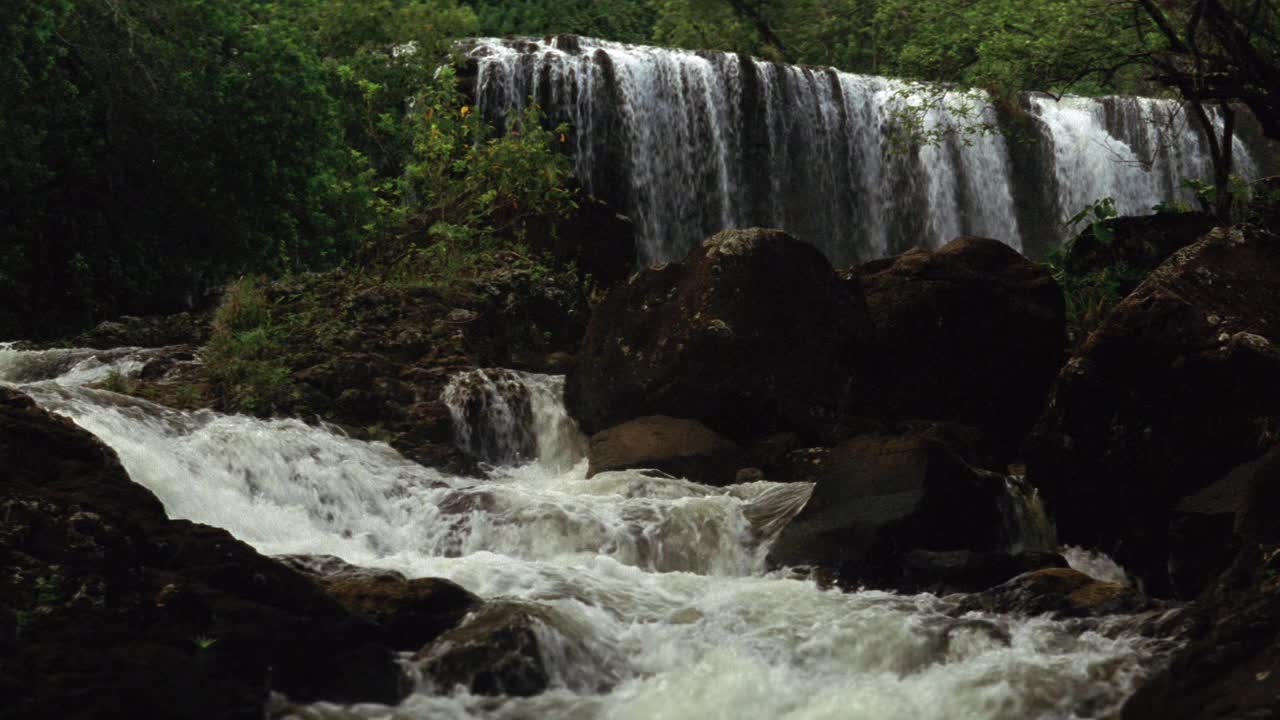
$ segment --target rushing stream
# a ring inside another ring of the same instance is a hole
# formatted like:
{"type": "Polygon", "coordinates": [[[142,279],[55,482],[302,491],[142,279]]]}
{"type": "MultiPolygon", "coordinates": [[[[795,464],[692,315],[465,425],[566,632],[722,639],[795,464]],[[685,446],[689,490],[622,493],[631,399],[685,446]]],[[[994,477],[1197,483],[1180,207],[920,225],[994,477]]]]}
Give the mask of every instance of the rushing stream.
{"type": "Polygon", "coordinates": [[[84,385],[137,371],[149,353],[142,350],[21,352],[0,344],[0,381],[15,385],[49,409],[70,417],[115,449],[134,480],[155,492],[172,516],[221,526],[266,554],[330,554],[359,565],[396,569],[412,577],[446,576],[485,598],[502,597],[542,605],[551,619],[541,646],[556,687],[533,698],[484,698],[432,687],[428,678],[400,707],[315,705],[299,711],[306,718],[1017,718],[1104,717],[1113,712],[1149,668],[1157,646],[1110,621],[1066,622],[1008,616],[951,618],[947,598],[826,590],[782,572],[766,573],[763,559],[774,534],[808,497],[809,486],[760,482],[717,490],[646,472],[611,472],[586,479],[583,445],[559,400],[562,378],[518,374],[529,389],[531,428],[512,428],[512,438],[529,431],[537,444],[537,461],[499,468],[488,482],[449,476],[408,462],[386,445],[354,441],[328,429],[290,420],[266,421],[205,411],[186,414],[84,385]]]}

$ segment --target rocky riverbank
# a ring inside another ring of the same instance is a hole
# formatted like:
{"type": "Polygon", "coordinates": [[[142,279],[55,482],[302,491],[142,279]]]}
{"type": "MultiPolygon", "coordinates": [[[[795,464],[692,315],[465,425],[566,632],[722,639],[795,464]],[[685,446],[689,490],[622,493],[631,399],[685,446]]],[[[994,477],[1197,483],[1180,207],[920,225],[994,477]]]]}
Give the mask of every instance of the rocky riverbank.
{"type": "MultiPolygon", "coordinates": [[[[1161,221],[1121,219],[1113,245],[1083,238],[1068,272],[1089,273],[1121,261],[1143,273],[1087,337],[1068,351],[1068,302],[1051,272],[993,240],[962,237],[942,247],[837,270],[816,250],[776,230],[730,230],[707,240],[682,261],[642,270],[594,293],[574,275],[520,267],[451,289],[366,284],[339,275],[299,276],[231,296],[211,322],[127,320],[85,335],[83,344],[147,344],[161,336],[191,343],[153,356],[136,372],[102,385],[184,408],[240,409],[330,423],[356,438],[384,440],[409,459],[450,474],[486,477],[492,464],[537,458],[536,439],[511,431],[532,424],[535,405],[518,371],[567,373],[567,409],[589,435],[586,477],[650,468],[730,491],[756,483],[813,483],[813,492],[771,542],[768,562],[847,587],[969,594],[956,610],[1082,618],[1134,615],[1133,629],[1188,641],[1165,669],[1128,702],[1124,717],[1234,717],[1276,706],[1277,532],[1269,509],[1280,481],[1280,397],[1273,392],[1280,369],[1280,242],[1267,225],[1239,225],[1175,240],[1161,221]],[[255,380],[236,387],[210,360],[219,336],[262,337],[285,352],[270,357],[271,402],[243,406],[255,380]],[[1063,542],[1108,552],[1129,571],[1131,583],[1103,582],[1065,567],[1049,519],[1063,542]],[[491,425],[498,404],[508,425],[491,425]]],[[[414,684],[396,661],[397,653],[417,653],[413,665],[441,690],[460,685],[478,695],[533,696],[555,683],[544,644],[567,620],[541,605],[483,599],[446,580],[365,569],[326,557],[265,558],[221,530],[167,518],[152,493],[130,482],[112,451],[76,427],[4,388],[0,416],[7,564],[16,569],[3,588],[8,685],[17,717],[51,708],[73,718],[80,707],[181,709],[189,717],[255,717],[269,687],[294,701],[397,702],[414,684]]],[[[495,510],[497,497],[473,493],[448,501],[459,516],[495,510]]],[[[604,662],[587,645],[555,649],[589,665],[604,662]]]]}

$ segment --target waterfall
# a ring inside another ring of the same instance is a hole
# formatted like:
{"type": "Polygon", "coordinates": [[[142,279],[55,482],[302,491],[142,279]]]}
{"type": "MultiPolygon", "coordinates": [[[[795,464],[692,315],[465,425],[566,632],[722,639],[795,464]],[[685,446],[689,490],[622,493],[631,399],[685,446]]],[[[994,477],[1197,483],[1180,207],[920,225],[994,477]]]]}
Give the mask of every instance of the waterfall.
{"type": "Polygon", "coordinates": [[[458,446],[485,462],[500,465],[520,464],[536,460],[541,465],[563,471],[571,468],[585,456],[585,439],[563,405],[564,379],[560,376],[547,376],[502,369],[481,369],[454,375],[441,397],[450,410],[458,446]]]}
{"type": "Polygon", "coordinates": [[[1014,475],[1005,477],[1006,491],[1002,505],[1002,511],[1006,519],[1005,523],[1013,540],[1011,550],[1015,552],[1030,551],[1053,552],[1058,549],[1056,528],[1046,512],[1037,489],[1028,483],[1023,476],[1014,475]]]}
{"type": "Polygon", "coordinates": [[[548,622],[538,629],[541,653],[554,683],[551,691],[529,698],[439,694],[427,679],[399,707],[319,704],[301,709],[299,717],[330,720],[553,717],[604,718],[946,718],[1111,717],[1164,646],[1113,624],[974,614],[957,619],[946,598],[828,590],[784,572],[766,572],[764,558],[779,528],[805,503],[809,485],[754,482],[719,489],[634,470],[587,476],[576,429],[563,423],[562,378],[497,370],[470,372],[450,385],[459,414],[459,441],[489,433],[496,458],[519,446],[524,456],[496,463],[489,480],[452,476],[409,462],[385,444],[356,441],[324,426],[204,412],[180,412],[90,386],[113,373],[134,374],[148,350],[27,352],[0,345],[0,382],[18,387],[43,407],[69,417],[115,449],[131,478],[156,493],[170,516],[220,526],[265,554],[333,555],[360,566],[396,570],[410,577],[445,577],[486,598],[534,605],[548,622]]]}
{"type": "MultiPolygon", "coordinates": [[[[905,147],[893,142],[902,115],[923,108],[923,130],[1010,127],[1015,123],[978,93],[946,93],[942,100],[930,86],[811,67],[779,65],[727,53],[660,49],[561,36],[544,41],[479,39],[467,44],[475,67],[475,100],[486,117],[497,123],[534,99],[555,123],[569,123],[577,174],[586,191],[626,210],[636,223],[641,262],[678,260],[701,239],[725,227],[778,226],[820,247],[836,265],[871,259],[918,246],[937,247],[963,233],[992,237],[1031,254],[1044,253],[1067,236],[1062,222],[1094,200],[1114,195],[1121,213],[1143,214],[1168,198],[1193,199],[1179,181],[1213,176],[1202,133],[1191,127],[1177,102],[1150,99],[1026,96],[1022,111],[1032,134],[989,132],[942,134],[940,142],[905,147]]],[[[1236,154],[1242,175],[1254,173],[1247,148],[1237,140],[1236,154]]]]}

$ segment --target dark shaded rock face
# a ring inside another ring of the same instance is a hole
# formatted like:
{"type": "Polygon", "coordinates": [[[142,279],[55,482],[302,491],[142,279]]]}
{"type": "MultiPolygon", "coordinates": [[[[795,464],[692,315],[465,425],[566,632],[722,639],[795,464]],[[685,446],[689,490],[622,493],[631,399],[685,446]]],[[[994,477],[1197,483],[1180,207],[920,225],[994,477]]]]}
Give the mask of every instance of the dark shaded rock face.
{"type": "Polygon", "coordinates": [[[1075,570],[1064,567],[1050,567],[1021,575],[985,592],[966,599],[965,604],[968,609],[1002,613],[1037,614],[1048,614],[1060,617],[1097,617],[1105,615],[1136,613],[1148,609],[1152,603],[1138,591],[1120,584],[1098,580],[1075,570]]]}
{"type": "MultiPolygon", "coordinates": [[[[1063,262],[1064,269],[1074,275],[1089,274],[1120,263],[1144,274],[1158,266],[1179,250],[1197,241],[1219,224],[1215,217],[1201,213],[1164,213],[1147,216],[1134,216],[1113,218],[1104,222],[1111,235],[1109,242],[1099,241],[1092,226],[1088,227],[1069,244],[1063,262]]],[[[1122,287],[1117,291],[1123,295],[1131,292],[1134,287],[1122,287]]]]}
{"type": "Polygon", "coordinates": [[[735,483],[743,454],[736,444],[697,421],[659,416],[650,416],[627,422],[596,434],[590,440],[588,478],[600,472],[629,469],[657,469],[675,476],[710,485],[722,486],[735,483]]]}
{"type": "Polygon", "coordinates": [[[903,558],[902,580],[897,589],[915,592],[952,593],[971,593],[990,588],[1018,575],[1046,568],[1066,568],[1068,563],[1060,554],[1044,552],[1009,553],[1005,552],[941,551],[916,550],[909,553],[903,558]]]}
{"type": "Polygon", "coordinates": [[[1278,525],[1272,519],[1280,501],[1275,492],[1280,485],[1280,445],[1275,450],[1256,460],[1237,466],[1217,481],[1180,501],[1171,511],[1169,533],[1169,571],[1175,593],[1185,597],[1193,597],[1210,584],[1228,566],[1241,548],[1241,539],[1257,542],[1275,542],[1276,533],[1268,530],[1278,525]]]}
{"type": "Polygon", "coordinates": [[[421,662],[424,674],[444,693],[461,686],[478,695],[505,695],[527,697],[546,691],[551,678],[543,661],[537,627],[549,624],[541,609],[516,603],[496,603],[484,606],[461,626],[445,634],[419,651],[417,658],[421,662]]]}
{"type": "Polygon", "coordinates": [[[407,690],[388,648],[371,641],[371,624],[350,613],[302,575],[260,555],[224,531],[184,521],[169,521],[154,494],[130,481],[113,452],[70,421],[49,414],[18,393],[0,387],[0,556],[6,571],[0,579],[0,617],[12,619],[0,636],[0,690],[6,698],[3,716],[18,718],[159,717],[260,719],[270,689],[300,700],[395,702],[407,690]]]}
{"type": "Polygon", "coordinates": [[[815,249],[777,230],[728,230],[704,242],[681,262],[645,269],[612,291],[592,315],[576,370],[569,375],[567,398],[569,409],[587,432],[598,432],[634,417],[659,414],[696,419],[741,443],[786,429],[813,437],[840,415],[851,392],[860,351],[870,331],[859,294],[838,282],[828,261],[815,249]]]}
{"type": "Polygon", "coordinates": [[[807,504],[780,535],[768,557],[773,565],[812,566],[832,571],[840,582],[898,586],[907,572],[904,558],[913,550],[1003,551],[1012,543],[1000,510],[1005,491],[1003,477],[974,469],[964,458],[973,455],[960,443],[925,432],[915,431],[900,435],[863,435],[834,448],[807,504]]]}
{"type": "MultiPolygon", "coordinates": [[[[1280,423],[1280,303],[1280,243],[1275,236],[1249,228],[1216,229],[1203,240],[1176,253],[1123,301],[1059,374],[1048,408],[1027,444],[1028,479],[1039,488],[1057,524],[1061,541],[1102,549],[1145,581],[1148,591],[1158,595],[1172,590],[1168,575],[1170,519],[1174,508],[1239,465],[1255,459],[1275,442],[1280,423]]],[[[1206,568],[1199,577],[1211,577],[1222,568],[1206,568]]]]}
{"type": "Polygon", "coordinates": [[[1228,571],[1190,607],[1186,644],[1176,652],[1169,667],[1148,680],[1123,707],[1123,720],[1224,720],[1242,718],[1272,719],[1280,716],[1280,546],[1249,544],[1228,571]]]}
{"type": "Polygon", "coordinates": [[[467,614],[480,606],[481,599],[453,582],[437,578],[408,579],[398,572],[357,567],[331,556],[292,556],[279,559],[287,565],[310,576],[330,595],[349,611],[375,623],[379,630],[375,637],[383,644],[396,650],[416,650],[458,625],[467,614]]]}
{"type": "Polygon", "coordinates": [[[534,249],[544,251],[560,263],[573,263],[579,272],[590,276],[599,287],[610,288],[627,279],[634,269],[637,248],[633,223],[617,210],[603,201],[584,195],[570,216],[552,224],[549,218],[537,217],[526,230],[525,241],[534,249]]]}
{"type": "Polygon", "coordinates": [[[1018,446],[1043,408],[1043,400],[1061,364],[1066,341],[1064,301],[1060,289],[1044,267],[1032,263],[999,241],[968,237],[956,239],[934,253],[919,250],[864,265],[851,273],[851,281],[861,285],[875,330],[872,381],[859,384],[859,412],[892,421],[913,418],[952,421],[982,428],[1009,453],[1018,446]]]}
{"type": "Polygon", "coordinates": [[[110,349],[124,347],[143,347],[150,348],[174,345],[197,345],[205,342],[209,335],[209,323],[207,317],[185,312],[173,315],[140,317],[128,316],[104,322],[68,341],[68,346],[98,349],[110,349]]]}

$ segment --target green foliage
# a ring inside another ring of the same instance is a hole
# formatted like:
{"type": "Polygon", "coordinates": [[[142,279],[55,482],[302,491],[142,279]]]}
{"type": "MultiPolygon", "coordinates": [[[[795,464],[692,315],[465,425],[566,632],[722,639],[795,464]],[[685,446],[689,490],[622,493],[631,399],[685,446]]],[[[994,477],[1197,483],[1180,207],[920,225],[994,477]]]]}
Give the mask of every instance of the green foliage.
{"type": "Polygon", "coordinates": [[[193,643],[197,648],[197,649],[203,651],[210,649],[219,642],[217,638],[205,636],[198,636],[191,639],[193,643]]]}
{"type": "Polygon", "coordinates": [[[1153,214],[1184,214],[1194,212],[1194,208],[1188,203],[1180,199],[1174,198],[1161,201],[1152,207],[1153,214]]]}
{"type": "Polygon", "coordinates": [[[1120,261],[1098,271],[1082,275],[1075,275],[1065,268],[1065,250],[1057,249],[1050,254],[1045,263],[1063,291],[1065,301],[1069,344],[1074,347],[1083,343],[1093,331],[1097,329],[1132,288],[1141,280],[1143,273],[1120,261]]]}
{"type": "Polygon", "coordinates": [[[1224,192],[1228,194],[1229,203],[1228,217],[1247,219],[1251,203],[1252,189],[1249,183],[1241,176],[1232,173],[1224,187],[1220,188],[1215,184],[1192,178],[1183,178],[1181,182],[1182,187],[1193,192],[1203,211],[1207,213],[1214,213],[1218,203],[1219,194],[1224,192]]]}
{"type": "Polygon", "coordinates": [[[1107,226],[1106,221],[1118,215],[1114,199],[1109,196],[1091,203],[1066,222],[1067,227],[1071,228],[1084,221],[1088,221],[1096,239],[1105,246],[1114,241],[1114,232],[1107,226]]]}
{"type": "Polygon", "coordinates": [[[210,3],[193,0],[80,0],[73,2],[6,0],[0,88],[6,110],[0,151],[3,203],[0,224],[6,234],[5,271],[0,287],[6,306],[25,309],[18,330],[31,333],[86,323],[105,315],[175,306],[199,287],[243,267],[271,270],[336,261],[356,243],[356,228],[368,221],[368,194],[350,180],[355,173],[322,63],[279,24],[256,22],[260,4],[251,0],[210,3]]]}
{"type": "Polygon", "coordinates": [[[714,0],[654,0],[659,13],[653,36],[661,44],[692,48],[718,49],[749,54],[772,60],[834,66],[849,70],[873,72],[878,69],[880,57],[875,24],[876,0],[714,0]]]}
{"type": "MultiPolygon", "coordinates": [[[[1123,261],[1117,261],[1100,269],[1084,273],[1070,271],[1067,259],[1075,240],[1049,254],[1044,263],[1064,292],[1069,343],[1074,346],[1081,344],[1106,318],[1114,308],[1141,280],[1144,273],[1141,269],[1131,267],[1123,261]]],[[[1087,221],[1094,238],[1104,247],[1115,243],[1115,233],[1107,221],[1118,216],[1114,199],[1107,197],[1092,202],[1065,223],[1070,228],[1087,221]]]]}
{"type": "Polygon", "coordinates": [[[536,219],[563,216],[576,205],[568,182],[572,172],[570,160],[559,148],[566,140],[567,126],[546,130],[540,110],[536,105],[507,120],[507,127],[499,134],[463,101],[453,68],[444,67],[417,97],[408,116],[387,127],[388,133],[402,133],[410,149],[403,173],[383,185],[383,199],[389,231],[373,236],[365,256],[369,264],[384,271],[439,279],[466,275],[491,255],[523,237],[528,223],[536,219]]]}
{"type": "Polygon", "coordinates": [[[521,35],[528,36],[568,33],[624,42],[641,43],[650,41],[657,12],[651,0],[468,0],[479,18],[480,32],[486,35],[497,36],[521,35]]]}
{"type": "Polygon", "coordinates": [[[98,386],[101,389],[120,394],[130,394],[130,390],[131,386],[128,378],[118,371],[113,370],[98,386]]]}
{"type": "Polygon", "coordinates": [[[287,407],[299,397],[299,391],[284,360],[286,349],[284,329],[273,321],[271,305],[260,280],[247,276],[228,287],[223,302],[214,315],[210,340],[204,353],[208,376],[220,388],[222,404],[226,410],[267,415],[287,407]]]}

